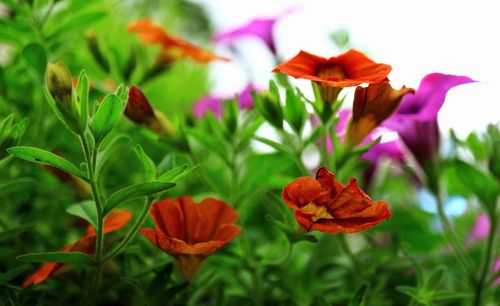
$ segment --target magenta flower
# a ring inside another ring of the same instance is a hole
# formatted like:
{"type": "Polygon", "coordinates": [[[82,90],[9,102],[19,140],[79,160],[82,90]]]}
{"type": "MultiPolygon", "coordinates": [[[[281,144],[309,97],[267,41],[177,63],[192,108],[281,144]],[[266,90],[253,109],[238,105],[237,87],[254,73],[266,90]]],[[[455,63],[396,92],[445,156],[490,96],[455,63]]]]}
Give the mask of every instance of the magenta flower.
{"type": "Polygon", "coordinates": [[[428,162],[433,161],[437,156],[440,140],[437,119],[437,115],[445,100],[446,95],[449,90],[458,85],[474,82],[471,78],[464,76],[449,75],[438,73],[432,73],[423,78],[418,89],[414,95],[405,95],[396,114],[385,121],[382,125],[398,132],[400,137],[422,167],[428,162]]]}
{"type": "Polygon", "coordinates": [[[212,112],[215,116],[216,117],[220,119],[222,115],[222,101],[221,99],[214,96],[205,96],[201,98],[194,104],[193,109],[194,116],[199,119],[203,117],[207,112],[212,112]]]}
{"type": "Polygon", "coordinates": [[[243,37],[254,37],[260,40],[268,47],[271,52],[275,55],[277,54],[275,41],[273,33],[276,22],[293,11],[293,8],[284,12],[273,18],[257,18],[253,20],[242,26],[216,34],[214,40],[219,43],[229,45],[233,45],[238,40],[243,37]]]}
{"type": "MultiPolygon", "coordinates": [[[[235,98],[235,96],[219,97],[211,95],[208,95],[201,98],[194,104],[193,109],[193,113],[196,118],[201,118],[208,112],[212,112],[219,120],[222,116],[223,100],[229,100],[235,98]]],[[[238,99],[238,104],[240,109],[252,109],[254,106],[253,98],[251,94],[252,91],[259,91],[253,84],[249,84],[236,96],[238,99]]]]}
{"type": "MultiPolygon", "coordinates": [[[[496,272],[500,271],[500,256],[496,261],[493,269],[493,273],[498,273],[496,272]]],[[[498,277],[494,282],[493,284],[496,285],[500,285],[500,277],[498,277]]]]}
{"type": "MultiPolygon", "coordinates": [[[[394,162],[398,164],[403,164],[406,159],[406,151],[403,145],[399,139],[395,140],[373,145],[368,151],[360,157],[368,163],[368,168],[364,169],[363,176],[366,184],[368,187],[372,183],[374,174],[376,173],[378,166],[380,162],[383,158],[387,158],[394,162]]],[[[370,135],[366,138],[371,138],[370,135]]]]}

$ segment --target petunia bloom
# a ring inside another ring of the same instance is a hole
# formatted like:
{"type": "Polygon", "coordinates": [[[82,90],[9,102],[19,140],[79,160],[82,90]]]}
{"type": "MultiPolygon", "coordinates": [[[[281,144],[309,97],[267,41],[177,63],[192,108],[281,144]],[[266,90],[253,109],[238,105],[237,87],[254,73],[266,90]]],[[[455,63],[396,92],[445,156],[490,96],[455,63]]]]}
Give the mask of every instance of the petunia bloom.
{"type": "Polygon", "coordinates": [[[479,241],[484,240],[488,237],[491,226],[490,220],[488,214],[484,213],[481,213],[477,218],[471,230],[470,231],[465,243],[466,246],[470,246],[479,241]]]}
{"type": "Polygon", "coordinates": [[[437,157],[440,139],[437,119],[437,115],[445,100],[447,92],[454,87],[458,85],[474,82],[476,82],[467,76],[460,76],[437,73],[433,73],[424,77],[414,95],[407,95],[403,97],[400,107],[396,113],[383,123],[383,125],[397,132],[400,137],[422,167],[424,167],[426,163],[431,162],[437,157]]]}
{"type": "Polygon", "coordinates": [[[356,86],[365,83],[379,83],[385,81],[392,68],[386,64],[376,63],[365,55],[357,50],[352,49],[336,57],[326,58],[321,57],[302,51],[292,59],[275,67],[273,72],[281,72],[296,78],[307,79],[316,82],[319,86],[320,93],[324,102],[331,103],[336,100],[342,88],[347,87],[356,86]]]}
{"type": "Polygon", "coordinates": [[[138,124],[143,125],[161,136],[169,136],[173,134],[173,128],[170,122],[162,113],[154,109],[142,91],[137,86],[132,86],[129,90],[128,97],[125,109],[125,115],[132,121],[138,124]]]}
{"type": "Polygon", "coordinates": [[[148,44],[158,44],[162,46],[162,49],[158,57],[157,62],[161,64],[167,64],[179,59],[185,58],[189,58],[197,62],[203,63],[207,63],[214,60],[221,60],[228,61],[228,59],[214,54],[180,38],[173,36],[168,33],[160,26],[152,21],[147,19],[144,19],[133,22],[127,26],[127,30],[138,34],[143,43],[148,44]]]}
{"type": "Polygon", "coordinates": [[[188,281],[192,279],[205,258],[221,248],[238,235],[240,228],[233,223],[238,217],[237,212],[230,206],[221,201],[211,198],[205,198],[198,206],[190,195],[173,199],[164,199],[154,203],[150,213],[155,225],[155,229],[149,228],[142,228],[140,232],[145,237],[154,245],[174,257],[178,264],[182,275],[188,281]]]}
{"type": "Polygon", "coordinates": [[[286,204],[294,209],[294,215],[298,223],[304,227],[308,231],[314,230],[331,233],[352,233],[362,231],[368,229],[389,218],[391,214],[385,201],[377,201],[373,202],[370,197],[359,188],[355,179],[351,178],[348,184],[344,185],[336,181],[334,174],[330,173],[326,168],[322,167],[317,171],[315,179],[311,177],[300,177],[285,187],[282,193],[282,197],[286,204]]]}
{"type": "Polygon", "coordinates": [[[413,89],[404,86],[398,90],[393,89],[388,82],[377,84],[372,84],[367,87],[357,87],[355,93],[353,105],[353,112],[347,128],[346,137],[346,145],[353,147],[361,143],[364,138],[385,120],[396,111],[403,96],[409,93],[414,93],[413,89]]]}
{"type": "MultiPolygon", "coordinates": [[[[39,269],[29,276],[27,277],[22,286],[26,287],[32,284],[36,285],[68,269],[71,265],[57,262],[50,262],[41,265],[39,269]]],[[[96,231],[89,223],[85,234],[81,239],[60,249],[61,252],[82,252],[91,255],[95,252],[96,236],[96,231]]],[[[106,234],[121,229],[130,221],[132,214],[127,210],[114,210],[104,219],[103,230],[104,234],[106,234]]]]}

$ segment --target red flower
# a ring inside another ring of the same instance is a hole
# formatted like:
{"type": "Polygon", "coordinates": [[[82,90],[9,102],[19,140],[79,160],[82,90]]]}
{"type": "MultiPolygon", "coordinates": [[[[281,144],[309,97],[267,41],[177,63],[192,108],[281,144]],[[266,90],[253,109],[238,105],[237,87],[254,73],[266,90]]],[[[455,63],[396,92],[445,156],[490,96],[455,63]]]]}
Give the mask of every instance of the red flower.
{"type": "Polygon", "coordinates": [[[137,86],[132,86],[129,90],[125,111],[125,115],[133,122],[143,125],[162,136],[169,136],[173,133],[171,124],[165,116],[160,112],[155,110],[141,90],[137,86]]]}
{"type": "Polygon", "coordinates": [[[355,179],[351,178],[348,184],[344,185],[336,181],[334,174],[330,173],[326,168],[323,167],[318,170],[315,180],[311,177],[300,177],[285,187],[282,193],[282,197],[286,204],[295,210],[294,215],[298,223],[302,225],[307,231],[314,230],[331,233],[353,233],[368,229],[389,218],[391,214],[385,201],[380,201],[372,202],[371,198],[362,191],[358,186],[355,179]]]}
{"type": "MultiPolygon", "coordinates": [[[[50,262],[41,265],[39,269],[29,276],[28,276],[21,286],[26,287],[32,284],[36,285],[55,275],[63,272],[68,269],[71,265],[55,262],[50,262]]],[[[60,249],[61,252],[83,252],[91,255],[95,252],[96,236],[96,231],[89,223],[85,234],[81,239],[60,249]]],[[[104,219],[103,230],[104,234],[121,229],[128,223],[132,216],[132,214],[127,210],[115,210],[104,219]]]]}
{"type": "Polygon", "coordinates": [[[233,223],[238,218],[238,214],[233,208],[221,201],[211,198],[205,198],[198,206],[190,196],[184,196],[174,199],[165,199],[155,203],[150,212],[156,229],[146,228],[141,228],[141,234],[156,246],[171,255],[177,260],[181,273],[186,280],[191,280],[202,263],[205,257],[215,252],[237,236],[241,228],[233,223]]]}
{"type": "Polygon", "coordinates": [[[136,32],[144,44],[160,44],[162,49],[157,60],[161,63],[169,63],[181,58],[190,58],[197,62],[206,63],[216,59],[227,61],[230,59],[218,56],[213,53],[203,49],[182,39],[169,34],[157,24],[147,19],[132,22],[126,29],[130,32],[136,32]]]}
{"type": "Polygon", "coordinates": [[[393,89],[388,82],[377,84],[372,84],[367,87],[357,87],[355,93],[352,116],[347,128],[346,135],[346,142],[350,147],[355,146],[362,142],[365,137],[385,120],[395,112],[399,105],[402,98],[406,94],[416,92],[411,88],[407,88],[404,86],[398,90],[393,89]]]}
{"type": "Polygon", "coordinates": [[[377,83],[385,81],[388,75],[392,69],[391,65],[376,63],[360,52],[352,49],[345,53],[328,59],[314,55],[304,51],[300,51],[294,58],[274,68],[273,72],[281,72],[296,78],[308,79],[319,84],[323,100],[329,103],[333,102],[337,97],[342,88],[354,86],[364,83],[377,83]]]}

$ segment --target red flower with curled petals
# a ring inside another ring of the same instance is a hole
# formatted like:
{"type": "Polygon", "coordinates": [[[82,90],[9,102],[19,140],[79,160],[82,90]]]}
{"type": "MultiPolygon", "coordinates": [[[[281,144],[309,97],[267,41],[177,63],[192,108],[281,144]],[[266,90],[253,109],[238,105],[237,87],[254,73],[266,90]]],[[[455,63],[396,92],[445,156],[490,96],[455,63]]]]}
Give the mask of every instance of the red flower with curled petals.
{"type": "Polygon", "coordinates": [[[198,206],[190,195],[173,199],[165,199],[155,203],[150,212],[156,229],[146,228],[141,228],[141,234],[148,239],[151,243],[174,257],[178,264],[183,277],[187,280],[191,280],[202,263],[205,257],[217,251],[238,235],[241,228],[233,223],[238,217],[237,212],[230,206],[221,201],[211,198],[205,198],[198,206]]]}
{"type": "MultiPolygon", "coordinates": [[[[55,275],[63,272],[68,269],[71,265],[57,262],[50,262],[41,265],[39,269],[26,278],[26,279],[23,283],[22,287],[26,287],[32,284],[36,285],[55,275]]],[[[61,252],[81,252],[91,255],[95,252],[96,236],[96,231],[89,223],[85,234],[81,239],[60,249],[61,252]]],[[[132,216],[131,212],[127,210],[115,210],[108,215],[104,220],[103,229],[104,234],[118,230],[124,227],[130,220],[132,216]]]]}
{"type": "Polygon", "coordinates": [[[189,58],[197,62],[206,63],[216,59],[221,60],[228,61],[228,59],[214,54],[180,38],[171,35],[165,31],[162,27],[148,19],[144,19],[133,22],[127,26],[127,30],[138,34],[143,43],[148,44],[158,44],[162,46],[162,49],[158,57],[158,62],[166,64],[181,58],[189,58]]]}
{"type": "Polygon", "coordinates": [[[328,103],[335,101],[342,88],[354,86],[364,83],[377,83],[385,81],[392,68],[390,65],[375,62],[359,51],[352,49],[336,57],[326,58],[321,57],[302,51],[292,59],[275,67],[273,72],[281,72],[296,78],[307,79],[316,82],[319,86],[320,92],[324,101],[328,103]]]}
{"type": "Polygon", "coordinates": [[[368,229],[389,218],[391,214],[385,201],[377,201],[373,202],[370,197],[361,190],[358,186],[355,179],[351,178],[348,184],[344,185],[336,181],[334,174],[330,173],[326,168],[322,167],[318,171],[315,179],[311,177],[300,177],[285,187],[282,193],[282,197],[286,204],[295,210],[294,215],[298,223],[302,225],[308,231],[314,230],[331,233],[353,233],[368,229]]]}

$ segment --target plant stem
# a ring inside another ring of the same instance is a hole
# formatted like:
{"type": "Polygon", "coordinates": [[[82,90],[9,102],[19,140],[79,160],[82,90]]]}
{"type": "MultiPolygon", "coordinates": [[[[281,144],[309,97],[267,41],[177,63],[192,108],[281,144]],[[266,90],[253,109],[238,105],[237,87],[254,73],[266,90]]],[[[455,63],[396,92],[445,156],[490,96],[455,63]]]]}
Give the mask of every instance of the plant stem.
{"type": "Polygon", "coordinates": [[[97,153],[97,144],[91,152],[87,140],[84,135],[84,132],[80,136],[88,171],[89,181],[96,206],[97,221],[96,236],[96,250],[95,254],[96,266],[97,266],[92,283],[91,290],[91,295],[95,295],[99,287],[102,276],[102,266],[103,262],[102,260],[104,239],[103,228],[103,204],[101,201],[97,179],[95,172],[97,153]]]}
{"type": "Polygon", "coordinates": [[[482,262],[481,270],[480,271],[479,276],[476,282],[475,294],[474,305],[476,306],[480,306],[483,293],[485,288],[487,275],[491,268],[492,254],[495,237],[498,221],[493,215],[491,221],[491,225],[488,237],[486,248],[482,262]]]}
{"type": "Polygon", "coordinates": [[[143,209],[141,213],[134,224],[130,229],[122,240],[109,254],[104,257],[102,261],[105,262],[113,258],[121,252],[128,244],[133,238],[136,234],[139,229],[142,225],[149,212],[150,209],[153,203],[151,197],[147,197],[145,201],[143,209]]]}
{"type": "Polygon", "coordinates": [[[329,169],[330,167],[328,147],[328,140],[330,125],[329,123],[323,123],[322,122],[323,130],[321,134],[321,142],[320,151],[321,161],[322,165],[329,169]]]}

